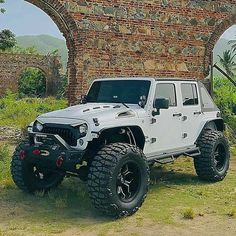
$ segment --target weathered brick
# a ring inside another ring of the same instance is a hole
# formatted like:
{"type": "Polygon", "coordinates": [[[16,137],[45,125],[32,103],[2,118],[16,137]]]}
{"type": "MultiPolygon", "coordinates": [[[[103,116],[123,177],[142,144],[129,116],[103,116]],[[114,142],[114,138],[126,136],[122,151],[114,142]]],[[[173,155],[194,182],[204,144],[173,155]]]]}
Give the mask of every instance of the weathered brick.
{"type": "Polygon", "coordinates": [[[16,93],[18,89],[18,82],[20,78],[21,72],[22,74],[26,68],[33,67],[40,69],[45,74],[46,80],[46,95],[56,95],[57,91],[56,91],[59,80],[60,79],[59,70],[61,68],[61,64],[58,57],[51,56],[47,56],[19,54],[0,53],[0,96],[4,95],[8,89],[16,93]]]}
{"type": "Polygon", "coordinates": [[[71,102],[76,101],[78,96],[85,91],[94,78],[122,76],[151,76],[193,78],[203,79],[208,75],[211,55],[214,46],[221,34],[236,22],[236,0],[227,0],[219,1],[211,0],[207,1],[201,0],[197,1],[187,0],[108,0],[50,0],[46,1],[26,0],[37,6],[47,13],[55,22],[66,38],[69,51],[68,73],[69,77],[68,97],[71,102]]]}

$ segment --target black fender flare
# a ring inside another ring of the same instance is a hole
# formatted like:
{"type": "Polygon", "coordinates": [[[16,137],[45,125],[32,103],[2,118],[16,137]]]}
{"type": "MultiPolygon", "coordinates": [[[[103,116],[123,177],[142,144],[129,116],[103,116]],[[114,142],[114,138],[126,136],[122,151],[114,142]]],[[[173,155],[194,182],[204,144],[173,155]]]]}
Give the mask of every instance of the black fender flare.
{"type": "Polygon", "coordinates": [[[214,127],[215,125],[216,130],[221,131],[221,132],[225,131],[225,124],[223,119],[221,118],[217,118],[219,119],[210,120],[206,122],[199,135],[196,142],[197,143],[199,139],[202,135],[205,130],[210,130],[210,129],[214,130],[213,126],[214,127]]]}
{"type": "Polygon", "coordinates": [[[119,129],[130,129],[135,139],[136,144],[139,148],[143,150],[144,149],[145,141],[145,136],[141,127],[139,126],[119,126],[117,127],[105,128],[100,131],[99,133],[99,137],[100,137],[106,132],[108,132],[119,129]]]}

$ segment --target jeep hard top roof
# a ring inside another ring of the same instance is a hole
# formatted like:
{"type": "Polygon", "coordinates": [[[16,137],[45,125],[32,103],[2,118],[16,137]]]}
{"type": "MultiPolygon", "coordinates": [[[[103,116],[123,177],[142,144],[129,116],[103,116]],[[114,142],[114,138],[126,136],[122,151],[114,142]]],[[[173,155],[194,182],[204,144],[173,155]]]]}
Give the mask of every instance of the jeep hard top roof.
{"type": "Polygon", "coordinates": [[[117,77],[113,78],[104,78],[96,79],[93,81],[98,81],[115,80],[124,80],[122,79],[129,80],[148,80],[152,81],[150,80],[159,81],[175,81],[192,82],[198,82],[198,80],[196,79],[190,79],[176,78],[172,78],[164,77],[160,78],[156,77],[117,77]]]}

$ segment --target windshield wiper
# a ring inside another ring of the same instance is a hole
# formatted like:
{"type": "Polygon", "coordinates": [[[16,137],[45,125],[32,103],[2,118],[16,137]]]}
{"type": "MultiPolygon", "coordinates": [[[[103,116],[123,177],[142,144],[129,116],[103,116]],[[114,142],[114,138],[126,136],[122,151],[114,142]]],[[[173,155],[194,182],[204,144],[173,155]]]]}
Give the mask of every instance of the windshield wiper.
{"type": "Polygon", "coordinates": [[[122,102],[121,104],[125,106],[127,108],[128,108],[130,107],[126,104],[122,102]]]}

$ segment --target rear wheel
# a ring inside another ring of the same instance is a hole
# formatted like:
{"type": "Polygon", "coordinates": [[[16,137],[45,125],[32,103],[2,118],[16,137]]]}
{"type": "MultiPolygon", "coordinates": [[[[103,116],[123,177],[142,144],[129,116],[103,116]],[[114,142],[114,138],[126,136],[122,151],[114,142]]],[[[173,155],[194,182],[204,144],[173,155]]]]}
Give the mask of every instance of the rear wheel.
{"type": "Polygon", "coordinates": [[[229,168],[230,155],[229,146],[227,141],[222,132],[218,131],[210,130],[206,130],[203,134],[198,143],[201,152],[200,156],[195,158],[194,163],[196,171],[200,179],[214,182],[223,180],[225,177],[229,168]]]}
{"type": "Polygon", "coordinates": [[[26,192],[45,191],[47,191],[58,186],[63,180],[64,178],[64,174],[59,173],[42,169],[39,167],[25,160],[24,155],[24,147],[30,144],[29,143],[28,141],[24,141],[17,147],[13,155],[12,161],[11,164],[11,173],[13,180],[18,187],[22,190],[26,192]]]}
{"type": "Polygon", "coordinates": [[[96,208],[97,208],[107,215],[114,217],[121,217],[134,214],[141,206],[147,194],[149,183],[149,168],[145,156],[139,148],[128,144],[120,143],[115,143],[103,147],[96,155],[91,165],[88,177],[88,188],[91,199],[96,208]]]}

